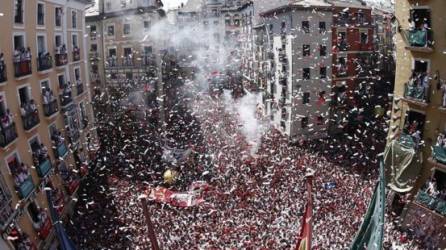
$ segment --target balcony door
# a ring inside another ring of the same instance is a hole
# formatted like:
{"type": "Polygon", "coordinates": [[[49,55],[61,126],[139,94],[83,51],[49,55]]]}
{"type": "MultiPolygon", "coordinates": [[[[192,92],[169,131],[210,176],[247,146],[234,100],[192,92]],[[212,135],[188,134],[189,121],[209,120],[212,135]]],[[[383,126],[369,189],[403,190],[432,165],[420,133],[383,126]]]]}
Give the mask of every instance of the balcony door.
{"type": "Polygon", "coordinates": [[[47,51],[46,45],[46,41],[45,36],[41,35],[38,35],[37,38],[37,42],[38,56],[44,55],[47,51]]]}
{"type": "Polygon", "coordinates": [[[23,105],[28,104],[30,102],[31,98],[30,88],[26,86],[19,89],[19,95],[20,103],[23,105]]]}

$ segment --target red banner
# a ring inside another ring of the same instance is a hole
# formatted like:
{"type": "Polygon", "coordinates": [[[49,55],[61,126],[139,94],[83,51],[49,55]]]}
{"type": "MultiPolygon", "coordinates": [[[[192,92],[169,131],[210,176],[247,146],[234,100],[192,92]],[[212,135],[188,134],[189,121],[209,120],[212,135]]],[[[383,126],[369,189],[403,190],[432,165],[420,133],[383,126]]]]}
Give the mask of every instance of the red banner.
{"type": "Polygon", "coordinates": [[[311,177],[307,177],[307,186],[308,198],[305,210],[305,212],[302,219],[301,229],[300,233],[298,237],[298,241],[296,246],[296,250],[311,250],[312,230],[312,192],[311,194],[312,188],[311,177]]]}
{"type": "Polygon", "coordinates": [[[193,182],[187,192],[175,192],[163,187],[157,187],[150,190],[149,199],[160,203],[164,203],[169,204],[173,206],[180,207],[189,207],[198,205],[204,202],[203,195],[209,188],[208,184],[204,182],[193,182]]]}

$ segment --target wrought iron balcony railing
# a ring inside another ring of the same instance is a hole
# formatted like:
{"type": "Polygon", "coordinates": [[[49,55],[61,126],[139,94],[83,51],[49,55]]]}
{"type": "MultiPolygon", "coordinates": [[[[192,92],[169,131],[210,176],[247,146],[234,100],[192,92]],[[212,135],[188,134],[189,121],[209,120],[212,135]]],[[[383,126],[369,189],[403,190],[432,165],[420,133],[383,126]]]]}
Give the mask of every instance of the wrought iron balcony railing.
{"type": "Polygon", "coordinates": [[[37,58],[37,67],[38,71],[44,71],[49,69],[53,67],[53,59],[51,55],[48,54],[37,58]]]}

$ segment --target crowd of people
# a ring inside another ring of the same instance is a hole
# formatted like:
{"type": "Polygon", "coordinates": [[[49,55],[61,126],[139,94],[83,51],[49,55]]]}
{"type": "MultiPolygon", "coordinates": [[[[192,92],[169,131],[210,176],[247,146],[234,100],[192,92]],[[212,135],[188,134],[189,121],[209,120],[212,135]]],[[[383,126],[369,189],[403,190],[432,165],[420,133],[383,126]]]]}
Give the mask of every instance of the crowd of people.
{"type": "Polygon", "coordinates": [[[13,59],[15,67],[15,75],[18,76],[22,76],[22,75],[30,73],[32,70],[31,65],[32,55],[30,47],[24,48],[26,47],[20,47],[15,49],[13,55],[13,59]]]}
{"type": "Polygon", "coordinates": [[[17,137],[17,133],[16,130],[11,127],[14,123],[13,116],[9,109],[5,109],[7,111],[0,115],[0,143],[5,144],[12,141],[13,139],[17,137]]]}
{"type": "Polygon", "coordinates": [[[16,165],[12,166],[9,166],[13,175],[14,178],[14,182],[17,189],[20,188],[23,183],[29,179],[30,174],[28,166],[23,163],[24,162],[20,163],[17,162],[16,165]]]}
{"type": "MultiPolygon", "coordinates": [[[[243,134],[237,114],[228,112],[221,100],[198,95],[189,110],[179,109],[167,116],[168,125],[162,129],[137,119],[129,112],[115,113],[114,120],[101,127],[106,136],[99,159],[87,182],[82,188],[77,210],[82,219],[73,218],[74,242],[84,249],[104,248],[109,249],[146,249],[150,244],[141,205],[140,196],[148,193],[157,186],[166,186],[175,191],[183,191],[192,181],[205,180],[211,188],[203,194],[204,201],[201,205],[187,208],[180,208],[151,201],[149,207],[157,238],[163,249],[218,249],[224,246],[230,249],[289,249],[295,247],[306,202],[305,174],[310,169],[315,173],[312,191],[314,203],[313,230],[313,249],[344,249],[349,247],[357,232],[367,208],[378,178],[376,157],[384,139],[377,135],[376,128],[383,125],[380,121],[370,125],[350,138],[341,138],[300,145],[295,145],[273,127],[265,133],[257,150],[253,153],[251,144],[243,134]],[[174,164],[163,161],[163,147],[166,143],[171,148],[191,149],[193,160],[174,164]],[[167,169],[174,169],[180,173],[177,183],[170,185],[163,183],[163,172],[167,169]]],[[[386,223],[385,249],[405,249],[399,247],[409,244],[417,249],[415,244],[391,224],[386,223]]]]}

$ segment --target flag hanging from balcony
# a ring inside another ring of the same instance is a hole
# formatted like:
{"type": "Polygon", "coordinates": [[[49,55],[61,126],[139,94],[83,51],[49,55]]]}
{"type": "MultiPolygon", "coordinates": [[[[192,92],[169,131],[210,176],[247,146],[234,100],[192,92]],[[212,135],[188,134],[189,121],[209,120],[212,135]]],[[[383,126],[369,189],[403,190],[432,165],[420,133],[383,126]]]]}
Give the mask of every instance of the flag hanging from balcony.
{"type": "Polygon", "coordinates": [[[59,217],[59,215],[55,208],[53,203],[52,198],[51,190],[46,190],[46,192],[48,203],[51,219],[53,223],[59,243],[59,248],[63,250],[76,250],[76,248],[74,244],[68,236],[59,217]]]}
{"type": "Polygon", "coordinates": [[[378,250],[382,249],[384,225],[385,202],[386,200],[385,192],[384,169],[384,164],[382,160],[380,162],[380,168],[379,181],[376,186],[372,199],[366,214],[363,222],[351,246],[351,250],[361,250],[365,249],[370,250],[378,250]]]}
{"type": "Polygon", "coordinates": [[[300,233],[298,237],[298,241],[296,246],[296,250],[309,250],[311,249],[312,227],[312,195],[311,191],[312,189],[312,181],[311,177],[307,177],[307,188],[308,198],[304,214],[302,218],[301,229],[300,233]]]}

